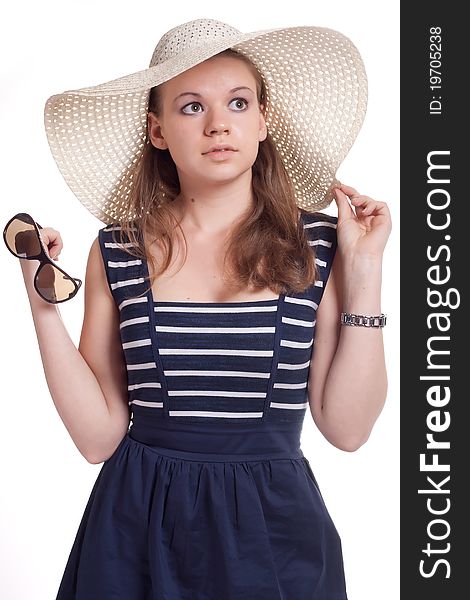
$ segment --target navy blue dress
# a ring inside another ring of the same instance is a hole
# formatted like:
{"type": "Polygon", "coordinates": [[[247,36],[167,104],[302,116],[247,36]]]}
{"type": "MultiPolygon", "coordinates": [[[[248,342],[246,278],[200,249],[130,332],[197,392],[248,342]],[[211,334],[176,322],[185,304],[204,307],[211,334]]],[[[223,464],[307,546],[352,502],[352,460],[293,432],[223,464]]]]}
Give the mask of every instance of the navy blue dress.
{"type": "Polygon", "coordinates": [[[308,374],[314,343],[316,312],[326,285],[336,247],[336,217],[317,212],[301,215],[311,245],[314,249],[322,278],[304,292],[269,300],[221,303],[154,301],[151,290],[145,293],[149,265],[129,254],[113,233],[116,226],[106,226],[99,230],[100,246],[110,289],[120,312],[120,332],[128,376],[128,400],[132,411],[130,428],[110,458],[103,463],[87,504],[67,562],[56,600],[347,600],[340,538],[326,507],[310,465],[300,447],[300,435],[308,404],[308,374]]]}

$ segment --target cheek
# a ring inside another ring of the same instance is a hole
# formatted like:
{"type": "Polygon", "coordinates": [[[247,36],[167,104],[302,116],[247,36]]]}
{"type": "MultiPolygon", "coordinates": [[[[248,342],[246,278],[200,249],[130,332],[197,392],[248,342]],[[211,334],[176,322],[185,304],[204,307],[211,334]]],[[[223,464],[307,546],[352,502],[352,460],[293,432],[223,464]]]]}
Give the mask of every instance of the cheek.
{"type": "Polygon", "coordinates": [[[177,127],[172,130],[171,136],[169,140],[169,144],[176,146],[180,146],[188,142],[190,138],[184,128],[180,127],[177,127]]]}
{"type": "Polygon", "coordinates": [[[169,151],[176,166],[185,171],[194,169],[198,169],[200,154],[200,144],[194,141],[194,137],[184,130],[178,130],[178,132],[173,135],[169,145],[169,151]]]}
{"type": "Polygon", "coordinates": [[[250,152],[254,153],[255,158],[258,152],[260,142],[259,139],[260,134],[259,127],[259,121],[257,118],[251,125],[250,131],[251,135],[249,137],[249,142],[250,152]]]}
{"type": "Polygon", "coordinates": [[[170,152],[176,163],[175,157],[183,160],[191,155],[192,137],[187,128],[178,126],[173,128],[171,136],[166,139],[169,147],[170,152]]]}

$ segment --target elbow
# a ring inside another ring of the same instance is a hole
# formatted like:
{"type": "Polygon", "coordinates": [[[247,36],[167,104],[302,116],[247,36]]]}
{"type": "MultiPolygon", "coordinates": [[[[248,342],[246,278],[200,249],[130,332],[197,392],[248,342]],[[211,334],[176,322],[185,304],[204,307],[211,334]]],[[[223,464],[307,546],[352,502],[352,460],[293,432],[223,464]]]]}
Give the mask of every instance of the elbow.
{"type": "Polygon", "coordinates": [[[95,454],[89,453],[91,452],[80,451],[80,452],[87,462],[91,464],[99,464],[103,462],[103,459],[95,454]]]}
{"type": "Polygon", "coordinates": [[[350,437],[346,437],[340,440],[336,440],[333,443],[334,446],[343,451],[351,453],[356,451],[360,448],[366,443],[369,438],[370,432],[365,435],[361,437],[360,436],[350,437]]]}
{"type": "Polygon", "coordinates": [[[123,438],[122,432],[120,432],[117,439],[113,439],[110,447],[97,449],[93,452],[84,452],[83,455],[90,464],[98,464],[103,463],[110,459],[114,454],[119,446],[122,442],[123,438]]]}
{"type": "Polygon", "coordinates": [[[101,456],[97,451],[96,448],[92,449],[88,448],[86,449],[82,448],[78,448],[80,453],[85,459],[89,464],[99,464],[105,461],[103,459],[101,456]]]}
{"type": "Polygon", "coordinates": [[[85,457],[88,463],[93,464],[99,464],[104,462],[104,460],[100,458],[92,457],[94,456],[87,456],[85,457]]]}
{"type": "Polygon", "coordinates": [[[366,442],[362,441],[357,441],[351,440],[346,443],[336,444],[334,445],[340,450],[351,453],[356,451],[366,442]]]}
{"type": "Polygon", "coordinates": [[[110,432],[114,434],[109,439],[105,439],[101,436],[102,444],[91,443],[79,451],[90,464],[100,464],[105,462],[112,457],[126,436],[129,430],[129,420],[124,420],[119,426],[116,431],[110,432]]]}

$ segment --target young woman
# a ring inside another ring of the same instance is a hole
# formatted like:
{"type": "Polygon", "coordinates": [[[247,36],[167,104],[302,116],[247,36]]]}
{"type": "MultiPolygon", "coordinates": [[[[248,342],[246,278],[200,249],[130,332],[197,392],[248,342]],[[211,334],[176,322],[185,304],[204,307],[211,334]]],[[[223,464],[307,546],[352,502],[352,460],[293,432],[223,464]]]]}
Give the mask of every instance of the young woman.
{"type": "MultiPolygon", "coordinates": [[[[336,31],[314,27],[298,27],[243,34],[219,21],[199,19],[169,30],[157,44],[149,69],[101,85],[52,96],[45,105],[48,140],[61,172],[81,202],[105,223],[91,247],[85,281],[85,312],[79,347],[75,348],[54,305],[42,301],[32,286],[33,261],[21,261],[49,388],[58,411],[79,451],[92,463],[104,463],[92,491],[61,581],[56,600],[236,600],[346,600],[341,542],[300,444],[300,434],[307,407],[324,437],[341,450],[354,451],[366,442],[384,403],[387,389],[380,300],[382,255],[392,226],[388,207],[339,182],[334,175],[361,127],[366,105],[366,80],[361,59],[350,41],[336,31]],[[339,217],[319,212],[335,199],[339,217]]],[[[59,232],[47,226],[40,230],[50,256],[57,260],[63,245],[59,232]]]]}

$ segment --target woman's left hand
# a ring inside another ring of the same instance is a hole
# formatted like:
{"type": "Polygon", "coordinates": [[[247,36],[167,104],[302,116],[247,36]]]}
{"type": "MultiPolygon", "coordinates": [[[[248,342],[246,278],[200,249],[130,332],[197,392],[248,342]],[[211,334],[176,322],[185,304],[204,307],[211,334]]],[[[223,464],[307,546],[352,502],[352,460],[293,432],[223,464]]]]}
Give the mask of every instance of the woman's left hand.
{"type": "Polygon", "coordinates": [[[353,187],[342,184],[340,188],[335,188],[335,198],[338,208],[338,221],[337,225],[338,247],[344,256],[369,257],[381,257],[391,231],[391,217],[387,204],[359,194],[353,187]]]}

